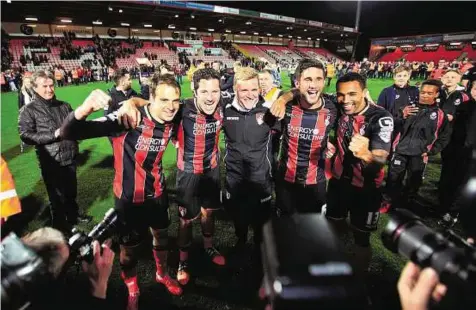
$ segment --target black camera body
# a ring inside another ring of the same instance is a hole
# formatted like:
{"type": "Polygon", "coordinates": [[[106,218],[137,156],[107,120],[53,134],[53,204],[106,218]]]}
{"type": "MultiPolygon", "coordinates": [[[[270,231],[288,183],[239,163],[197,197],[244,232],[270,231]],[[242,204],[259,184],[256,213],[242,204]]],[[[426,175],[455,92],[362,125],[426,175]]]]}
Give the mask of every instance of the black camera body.
{"type": "Polygon", "coordinates": [[[291,217],[273,218],[265,224],[263,230],[262,256],[264,275],[264,285],[268,302],[274,309],[340,309],[361,308],[365,303],[365,295],[360,284],[356,279],[352,266],[341,249],[340,243],[327,220],[318,214],[310,214],[302,215],[296,214],[291,217]]]}
{"type": "Polygon", "coordinates": [[[93,257],[93,249],[92,245],[93,241],[97,240],[100,244],[110,237],[114,231],[118,228],[119,220],[118,214],[115,209],[111,208],[106,213],[102,221],[95,226],[88,234],[86,234],[77,230],[73,229],[73,234],[70,238],[68,242],[71,252],[76,259],[80,261],[84,260],[91,264],[93,257]]]}

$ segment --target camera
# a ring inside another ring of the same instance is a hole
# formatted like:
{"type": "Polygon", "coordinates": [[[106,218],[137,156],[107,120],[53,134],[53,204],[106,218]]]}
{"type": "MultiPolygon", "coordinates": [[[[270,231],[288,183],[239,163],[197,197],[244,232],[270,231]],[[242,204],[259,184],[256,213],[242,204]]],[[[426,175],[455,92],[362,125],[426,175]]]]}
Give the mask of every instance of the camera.
{"type": "Polygon", "coordinates": [[[267,300],[273,309],[361,309],[366,305],[365,293],[361,284],[357,281],[353,268],[343,251],[340,243],[329,222],[319,214],[296,214],[291,217],[285,217],[273,218],[266,223],[263,228],[262,257],[264,276],[263,282],[267,300]]]}
{"type": "Polygon", "coordinates": [[[68,242],[72,256],[75,257],[77,261],[85,260],[90,264],[93,260],[93,248],[92,243],[96,240],[101,244],[112,235],[114,231],[116,231],[119,225],[119,220],[118,213],[111,207],[106,213],[102,221],[99,223],[87,234],[83,232],[73,229],[72,233],[73,233],[68,242]]]}
{"type": "MultiPolygon", "coordinates": [[[[22,242],[22,240],[13,233],[3,239],[0,246],[1,250],[0,254],[1,258],[1,299],[2,309],[24,309],[36,300],[44,297],[42,296],[45,287],[49,287],[50,283],[55,280],[52,275],[48,272],[48,267],[40,255],[22,242]]],[[[90,263],[94,260],[92,242],[96,240],[102,243],[112,235],[119,227],[120,222],[116,211],[111,208],[105,215],[104,219],[99,223],[87,234],[73,230],[73,236],[69,239],[70,255],[70,260],[79,262],[84,260],[90,263]]],[[[63,272],[69,268],[68,262],[63,268],[63,272]]]]}
{"type": "Polygon", "coordinates": [[[452,302],[457,302],[466,307],[470,305],[476,306],[476,248],[469,244],[452,230],[436,231],[425,225],[420,218],[408,210],[402,209],[397,209],[390,213],[389,221],[382,233],[382,239],[383,243],[389,250],[400,254],[409,259],[422,268],[431,267],[439,274],[440,282],[444,284],[448,287],[448,295],[452,302]]]}

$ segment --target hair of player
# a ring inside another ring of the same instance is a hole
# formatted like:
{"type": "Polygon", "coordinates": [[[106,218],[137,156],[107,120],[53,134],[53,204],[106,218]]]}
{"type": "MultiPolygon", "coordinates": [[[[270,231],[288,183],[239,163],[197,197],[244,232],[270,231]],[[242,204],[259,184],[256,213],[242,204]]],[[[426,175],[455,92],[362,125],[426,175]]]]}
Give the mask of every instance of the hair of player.
{"type": "Polygon", "coordinates": [[[354,81],[358,82],[362,90],[366,89],[367,87],[366,80],[361,74],[354,72],[350,72],[342,76],[337,80],[336,84],[336,88],[338,88],[338,85],[341,83],[354,82],[354,81]]]}
{"type": "Polygon", "coordinates": [[[409,66],[401,65],[400,65],[395,68],[393,73],[396,75],[396,74],[406,71],[406,72],[410,72],[412,71],[409,66]]]}
{"type": "Polygon", "coordinates": [[[258,72],[254,69],[250,67],[241,67],[237,69],[234,76],[234,88],[237,84],[237,82],[241,81],[245,81],[250,80],[255,78],[258,79],[258,72]]]}
{"type": "Polygon", "coordinates": [[[118,86],[119,86],[121,79],[125,77],[128,73],[129,74],[128,70],[124,68],[122,68],[115,71],[112,79],[117,87],[118,86]]]}
{"type": "Polygon", "coordinates": [[[63,267],[63,258],[58,250],[60,246],[66,246],[66,241],[62,233],[59,231],[50,227],[45,227],[37,230],[23,237],[22,240],[24,244],[31,248],[42,258],[46,265],[49,273],[55,277],[59,275],[63,267]]]}
{"type": "Polygon", "coordinates": [[[452,68],[447,70],[446,70],[443,75],[445,75],[445,74],[453,72],[461,76],[462,76],[462,74],[458,69],[452,68]]]}
{"type": "Polygon", "coordinates": [[[434,86],[437,87],[438,91],[440,90],[443,85],[442,81],[434,79],[429,79],[422,82],[420,87],[422,88],[426,85],[430,86],[434,86]]]}
{"type": "Polygon", "coordinates": [[[43,70],[39,70],[34,72],[31,78],[31,83],[34,88],[38,87],[37,83],[37,79],[42,78],[46,79],[50,79],[54,81],[54,77],[53,73],[48,71],[43,70]]]}
{"type": "Polygon", "coordinates": [[[218,80],[219,83],[220,81],[220,74],[215,70],[211,68],[202,68],[204,69],[199,69],[194,72],[193,77],[193,81],[194,91],[198,90],[200,80],[214,80],[214,79],[218,80]]]}
{"type": "Polygon", "coordinates": [[[313,59],[307,58],[301,60],[295,70],[295,80],[299,80],[302,74],[306,69],[313,68],[321,69],[323,71],[324,77],[325,78],[327,74],[326,69],[324,65],[321,61],[313,59]]]}
{"type": "Polygon", "coordinates": [[[174,75],[170,74],[164,74],[156,73],[150,78],[149,85],[150,89],[150,93],[155,97],[156,91],[159,85],[167,85],[176,88],[179,92],[180,95],[181,93],[181,87],[179,83],[175,79],[174,75]]]}

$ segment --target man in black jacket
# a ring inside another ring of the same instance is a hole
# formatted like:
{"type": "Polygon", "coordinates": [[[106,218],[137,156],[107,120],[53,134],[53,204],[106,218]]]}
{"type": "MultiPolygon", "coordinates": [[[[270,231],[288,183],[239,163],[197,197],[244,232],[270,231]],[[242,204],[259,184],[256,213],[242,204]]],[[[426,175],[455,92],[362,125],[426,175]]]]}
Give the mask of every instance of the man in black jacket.
{"type": "Polygon", "coordinates": [[[390,163],[387,180],[386,189],[388,196],[385,203],[393,202],[392,207],[398,207],[403,204],[407,203],[407,199],[415,197],[422,183],[424,171],[428,161],[428,156],[435,155],[443,150],[448,143],[451,135],[451,129],[448,119],[444,112],[440,109],[436,103],[441,85],[441,82],[436,80],[428,80],[423,82],[421,88],[419,96],[418,112],[414,115],[409,116],[404,123],[400,138],[396,147],[390,163]],[[407,178],[406,186],[402,195],[404,175],[408,173],[407,178]]]}
{"type": "Polygon", "coordinates": [[[75,159],[78,153],[78,142],[69,140],[63,140],[59,139],[60,128],[64,120],[72,110],[69,104],[56,99],[54,89],[54,74],[41,70],[34,73],[31,79],[35,98],[30,104],[25,106],[20,110],[19,123],[19,131],[21,140],[26,144],[35,145],[40,165],[42,176],[46,186],[51,206],[52,226],[63,231],[67,231],[79,221],[89,221],[89,218],[79,216],[79,209],[76,202],[77,190],[76,165],[75,159]]]}
{"type": "Polygon", "coordinates": [[[105,116],[119,109],[122,102],[131,98],[132,97],[141,97],[136,91],[132,89],[132,82],[130,74],[126,69],[122,68],[115,71],[113,78],[115,85],[109,90],[109,94],[112,98],[112,102],[105,111],[105,116]]]}

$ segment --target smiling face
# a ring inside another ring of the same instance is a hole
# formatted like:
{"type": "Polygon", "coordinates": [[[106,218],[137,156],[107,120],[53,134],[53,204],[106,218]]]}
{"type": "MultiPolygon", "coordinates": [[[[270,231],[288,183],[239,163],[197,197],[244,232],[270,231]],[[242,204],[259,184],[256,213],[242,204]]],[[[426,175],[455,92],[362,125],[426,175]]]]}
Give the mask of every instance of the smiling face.
{"type": "Polygon", "coordinates": [[[355,114],[363,110],[366,104],[365,99],[365,94],[367,90],[362,88],[358,81],[350,81],[348,82],[338,83],[337,88],[337,98],[338,102],[342,109],[345,114],[350,115],[355,114]]]}
{"type": "Polygon", "coordinates": [[[273,83],[274,81],[272,75],[268,72],[264,71],[266,72],[263,72],[259,73],[259,83],[262,90],[264,94],[267,94],[273,87],[273,83]]]}
{"type": "Polygon", "coordinates": [[[151,112],[153,117],[160,122],[168,122],[172,121],[176,114],[179,109],[180,101],[180,90],[175,87],[166,84],[162,84],[156,87],[155,95],[151,104],[151,112]]]}
{"type": "Polygon", "coordinates": [[[55,94],[54,80],[50,79],[51,78],[38,77],[34,83],[34,91],[45,100],[49,100],[53,98],[55,94]]]}
{"type": "Polygon", "coordinates": [[[259,95],[260,91],[259,82],[257,77],[247,80],[241,80],[236,82],[236,94],[238,102],[247,109],[250,110],[255,106],[259,99],[259,95]]]}
{"type": "Polygon", "coordinates": [[[202,113],[206,114],[211,115],[215,112],[219,102],[221,93],[220,90],[220,85],[219,80],[215,79],[211,79],[207,80],[205,79],[201,79],[198,84],[198,88],[195,92],[196,102],[198,108],[202,113]]]}
{"type": "Polygon", "coordinates": [[[296,86],[299,90],[301,95],[305,100],[307,104],[311,107],[319,102],[319,96],[322,91],[324,87],[324,72],[321,68],[311,67],[302,71],[300,78],[296,82],[296,86]]]}

